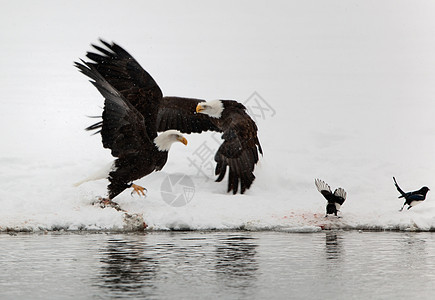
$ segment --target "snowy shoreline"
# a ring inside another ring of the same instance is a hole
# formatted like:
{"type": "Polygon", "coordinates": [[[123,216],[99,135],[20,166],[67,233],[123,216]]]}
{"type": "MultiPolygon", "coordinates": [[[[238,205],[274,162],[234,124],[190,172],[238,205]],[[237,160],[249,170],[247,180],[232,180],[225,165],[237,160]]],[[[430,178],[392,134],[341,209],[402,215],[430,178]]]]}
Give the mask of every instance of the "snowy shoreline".
{"type": "MultiPolygon", "coordinates": [[[[231,227],[223,225],[218,227],[207,227],[199,225],[192,227],[187,226],[186,224],[174,222],[170,225],[166,224],[152,224],[148,226],[143,225],[143,217],[139,214],[133,214],[131,217],[123,219],[123,224],[114,226],[108,225],[104,226],[93,224],[56,225],[46,226],[33,224],[10,226],[0,226],[0,233],[38,233],[45,232],[68,233],[119,233],[142,232],[178,232],[189,231],[206,233],[211,232],[243,231],[252,232],[276,232],[299,233],[311,233],[323,231],[352,231],[375,232],[435,232],[435,226],[418,226],[412,219],[408,222],[403,222],[396,224],[356,224],[353,222],[346,222],[346,218],[344,217],[338,219],[334,217],[324,218],[314,214],[312,216],[306,215],[293,216],[293,225],[287,221],[283,221],[281,225],[273,224],[265,224],[259,221],[253,221],[231,227]]],[[[287,220],[286,216],[283,220],[287,220]]],[[[123,215],[123,213],[118,214],[123,215]]]]}

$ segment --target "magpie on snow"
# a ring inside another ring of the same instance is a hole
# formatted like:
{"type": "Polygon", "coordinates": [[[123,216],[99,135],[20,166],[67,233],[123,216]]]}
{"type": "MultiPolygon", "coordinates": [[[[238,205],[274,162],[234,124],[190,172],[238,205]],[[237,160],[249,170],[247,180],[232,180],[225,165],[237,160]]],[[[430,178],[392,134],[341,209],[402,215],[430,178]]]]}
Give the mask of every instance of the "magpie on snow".
{"type": "Polygon", "coordinates": [[[427,192],[431,189],[425,186],[420,189],[416,191],[411,192],[407,192],[405,193],[399,186],[394,176],[393,178],[394,182],[397,189],[401,195],[397,198],[405,198],[405,201],[402,207],[399,211],[402,211],[405,205],[408,205],[408,210],[412,207],[424,201],[426,197],[427,192]]]}
{"type": "Polygon", "coordinates": [[[337,217],[337,213],[342,205],[346,199],[347,194],[345,190],[342,188],[337,188],[333,194],[329,185],[323,181],[319,179],[315,179],[315,184],[319,192],[325,197],[328,202],[326,208],[326,216],[327,218],[328,214],[333,214],[337,217]]]}

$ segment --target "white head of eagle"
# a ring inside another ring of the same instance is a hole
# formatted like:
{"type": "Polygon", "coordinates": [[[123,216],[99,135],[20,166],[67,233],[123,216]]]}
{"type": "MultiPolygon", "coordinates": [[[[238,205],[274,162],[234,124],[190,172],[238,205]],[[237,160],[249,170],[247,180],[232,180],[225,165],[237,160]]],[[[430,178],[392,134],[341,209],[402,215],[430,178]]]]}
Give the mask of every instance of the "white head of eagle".
{"type": "Polygon", "coordinates": [[[172,144],[177,141],[182,143],[187,146],[187,141],[185,137],[177,130],[168,130],[166,131],[165,131],[159,135],[154,139],[154,143],[160,152],[161,151],[169,151],[172,144]]]}
{"type": "Polygon", "coordinates": [[[224,109],[223,101],[219,100],[211,100],[213,101],[203,102],[199,103],[196,108],[196,112],[199,113],[205,114],[211,117],[216,118],[220,118],[224,109]]]}

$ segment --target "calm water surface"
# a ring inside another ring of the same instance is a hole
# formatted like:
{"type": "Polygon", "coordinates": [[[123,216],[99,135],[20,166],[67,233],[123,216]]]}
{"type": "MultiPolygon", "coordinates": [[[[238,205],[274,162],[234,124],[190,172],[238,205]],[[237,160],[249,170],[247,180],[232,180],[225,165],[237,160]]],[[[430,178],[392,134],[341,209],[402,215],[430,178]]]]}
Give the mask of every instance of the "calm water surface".
{"type": "Polygon", "coordinates": [[[314,233],[252,232],[159,232],[135,234],[65,234],[20,234],[16,235],[0,234],[0,299],[97,299],[120,298],[155,299],[353,299],[435,299],[435,233],[359,232],[327,231],[314,233]]]}

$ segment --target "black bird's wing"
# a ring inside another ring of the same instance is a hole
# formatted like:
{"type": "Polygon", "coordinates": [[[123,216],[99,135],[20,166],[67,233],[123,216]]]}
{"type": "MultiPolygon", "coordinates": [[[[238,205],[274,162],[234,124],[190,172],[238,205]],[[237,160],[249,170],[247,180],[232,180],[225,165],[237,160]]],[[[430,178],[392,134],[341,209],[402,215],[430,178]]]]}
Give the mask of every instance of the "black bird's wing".
{"type": "Polygon", "coordinates": [[[257,127],[255,123],[246,112],[244,106],[238,103],[244,109],[232,109],[231,112],[226,112],[227,116],[223,117],[222,124],[220,126],[223,130],[222,138],[224,141],[215,155],[216,166],[215,173],[219,177],[215,180],[218,182],[222,181],[225,176],[227,169],[227,165],[229,171],[227,192],[237,193],[240,182],[240,193],[244,193],[252,184],[255,179],[255,175],[253,173],[255,166],[259,159],[259,153],[263,154],[262,149],[257,134],[257,127]]]}
{"type": "Polygon", "coordinates": [[[157,117],[157,131],[163,131],[171,129],[175,129],[187,134],[194,133],[199,133],[210,130],[219,132],[221,131],[212,121],[208,115],[196,113],[196,108],[198,104],[206,101],[199,99],[186,98],[178,97],[163,97],[160,104],[157,117]]]}
{"type": "Polygon", "coordinates": [[[347,194],[346,191],[342,188],[337,188],[334,192],[334,196],[336,196],[335,202],[341,205],[342,205],[346,199],[347,194]]]}
{"type": "Polygon", "coordinates": [[[329,185],[323,181],[319,179],[315,179],[315,184],[317,189],[328,201],[332,200],[332,194],[333,196],[331,189],[329,185]]]}
{"type": "Polygon", "coordinates": [[[411,201],[421,201],[425,200],[426,197],[427,196],[418,192],[411,192],[413,193],[408,193],[409,195],[405,196],[406,200],[411,201]]]}
{"type": "Polygon", "coordinates": [[[115,89],[138,111],[143,115],[148,136],[152,141],[157,135],[156,120],[159,106],[162,97],[162,93],[158,85],[148,72],[147,73],[132,56],[120,46],[114,43],[110,44],[102,40],[100,40],[104,47],[92,45],[97,51],[97,53],[92,52],[88,52],[87,57],[92,61],[84,63],[89,67],[94,69],[115,89]]]}

